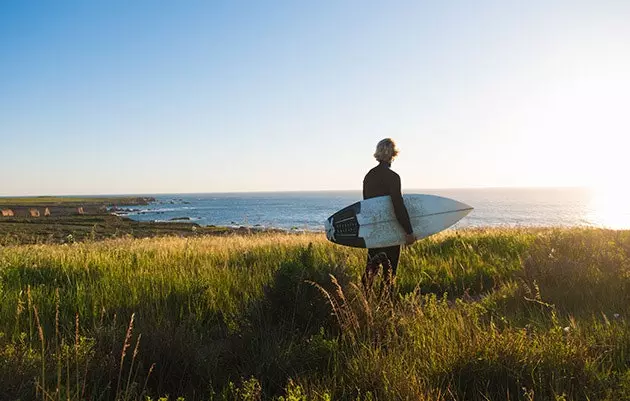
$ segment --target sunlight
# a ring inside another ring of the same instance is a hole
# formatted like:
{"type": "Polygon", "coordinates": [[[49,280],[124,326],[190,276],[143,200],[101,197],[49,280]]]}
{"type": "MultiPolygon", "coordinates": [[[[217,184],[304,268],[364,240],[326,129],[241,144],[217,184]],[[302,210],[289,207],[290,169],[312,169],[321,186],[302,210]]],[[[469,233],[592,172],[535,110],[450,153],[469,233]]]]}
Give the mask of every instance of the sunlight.
{"type": "Polygon", "coordinates": [[[588,206],[589,212],[586,218],[591,225],[614,229],[630,229],[630,186],[628,186],[627,165],[627,150],[630,142],[626,136],[620,134],[620,130],[623,125],[621,121],[614,120],[615,126],[603,126],[601,131],[592,136],[592,148],[589,154],[590,158],[582,163],[590,173],[584,176],[589,182],[592,193],[590,202],[588,206]]]}
{"type": "Polygon", "coordinates": [[[593,193],[589,207],[590,211],[586,219],[593,225],[613,229],[630,229],[630,187],[624,185],[622,180],[616,185],[604,185],[596,186],[592,189],[593,193]]]}

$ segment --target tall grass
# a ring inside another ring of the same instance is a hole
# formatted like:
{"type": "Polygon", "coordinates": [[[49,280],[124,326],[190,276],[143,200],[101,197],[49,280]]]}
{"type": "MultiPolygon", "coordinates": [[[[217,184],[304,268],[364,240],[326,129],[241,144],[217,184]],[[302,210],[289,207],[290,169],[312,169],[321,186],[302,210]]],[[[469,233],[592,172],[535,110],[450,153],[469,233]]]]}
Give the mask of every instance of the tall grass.
{"type": "Polygon", "coordinates": [[[364,292],[359,283],[365,261],[365,251],[332,245],[319,234],[142,239],[126,239],[58,245],[11,246],[0,249],[0,381],[5,399],[111,399],[128,400],[169,395],[195,399],[277,399],[288,400],[339,399],[478,400],[621,399],[630,397],[630,330],[628,326],[630,271],[630,232],[581,229],[537,230],[474,230],[437,235],[403,251],[395,293],[364,292]]]}

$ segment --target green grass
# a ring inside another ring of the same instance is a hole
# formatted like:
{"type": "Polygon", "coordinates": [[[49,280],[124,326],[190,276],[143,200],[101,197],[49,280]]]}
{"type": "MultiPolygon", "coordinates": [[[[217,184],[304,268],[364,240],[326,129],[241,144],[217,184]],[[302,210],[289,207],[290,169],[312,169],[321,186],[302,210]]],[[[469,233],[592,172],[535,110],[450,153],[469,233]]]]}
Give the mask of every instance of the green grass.
{"type": "Polygon", "coordinates": [[[145,204],[149,198],[116,196],[108,197],[83,197],[61,196],[37,196],[33,197],[0,197],[0,206],[40,206],[63,205],[71,206],[78,205],[78,206],[85,205],[132,205],[145,204]]]}
{"type": "Polygon", "coordinates": [[[247,232],[247,229],[233,229],[225,227],[201,226],[197,224],[188,222],[145,222],[135,221],[125,217],[103,214],[87,215],[48,216],[44,217],[0,217],[0,245],[39,244],[69,243],[90,240],[99,240],[126,237],[142,238],[168,235],[187,236],[197,236],[207,234],[225,234],[237,231],[247,232]]]}
{"type": "Polygon", "coordinates": [[[57,245],[25,245],[0,247],[0,381],[5,399],[139,399],[171,395],[169,399],[310,400],[613,400],[630,398],[630,232],[587,229],[537,230],[474,230],[437,235],[404,250],[395,294],[363,293],[359,287],[366,251],[332,245],[319,234],[268,234],[216,237],[125,239],[57,245]]]}

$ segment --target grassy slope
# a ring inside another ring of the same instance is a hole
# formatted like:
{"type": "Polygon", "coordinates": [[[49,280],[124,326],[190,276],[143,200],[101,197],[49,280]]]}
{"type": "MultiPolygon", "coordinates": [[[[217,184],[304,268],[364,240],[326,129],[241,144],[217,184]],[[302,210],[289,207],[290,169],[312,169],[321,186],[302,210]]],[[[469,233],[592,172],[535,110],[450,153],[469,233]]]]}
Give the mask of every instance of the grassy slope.
{"type": "Polygon", "coordinates": [[[125,217],[103,214],[97,215],[85,215],[40,217],[36,218],[12,217],[6,217],[0,218],[0,246],[5,245],[48,243],[64,243],[87,240],[98,240],[116,238],[128,236],[139,238],[169,235],[188,236],[196,236],[206,234],[217,234],[233,232],[236,230],[225,227],[203,226],[188,222],[145,222],[135,221],[125,217]]]}
{"type": "MultiPolygon", "coordinates": [[[[92,210],[84,215],[63,213],[57,214],[53,211],[53,216],[29,217],[18,216],[0,217],[0,246],[23,244],[43,244],[68,243],[87,240],[99,240],[126,237],[142,238],[169,235],[176,236],[196,236],[208,234],[248,233],[249,229],[209,226],[201,226],[187,221],[147,222],[135,221],[130,218],[112,215],[106,212],[92,210]]],[[[73,206],[101,206],[140,205],[149,203],[152,198],[142,197],[89,197],[85,198],[75,197],[42,197],[0,198],[0,207],[42,207],[54,205],[66,208],[73,206]]],[[[258,232],[262,230],[251,230],[258,232]]]]}
{"type": "Polygon", "coordinates": [[[62,196],[58,197],[52,196],[39,196],[35,197],[0,197],[0,206],[49,206],[53,205],[62,206],[108,205],[132,205],[145,204],[149,198],[137,197],[125,197],[121,196],[105,197],[68,197],[62,196]]]}
{"type": "Polygon", "coordinates": [[[505,230],[469,231],[435,236],[403,251],[396,295],[391,298],[370,294],[365,298],[357,287],[364,262],[363,251],[332,245],[316,234],[120,240],[66,245],[11,246],[0,249],[0,380],[9,398],[32,398],[35,377],[53,399],[94,397],[135,399],[141,395],[183,394],[189,399],[327,399],[447,399],[621,399],[630,397],[630,329],[628,325],[630,288],[630,232],[575,230],[505,230]],[[127,331],[133,313],[133,328],[127,331]],[[121,365],[121,350],[127,351],[121,365]]]}

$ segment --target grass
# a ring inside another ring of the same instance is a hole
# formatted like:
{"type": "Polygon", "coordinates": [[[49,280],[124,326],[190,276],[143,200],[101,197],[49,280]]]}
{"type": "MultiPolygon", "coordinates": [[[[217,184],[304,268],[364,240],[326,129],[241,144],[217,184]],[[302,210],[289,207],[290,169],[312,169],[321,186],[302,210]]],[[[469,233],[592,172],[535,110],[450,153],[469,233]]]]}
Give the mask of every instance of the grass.
{"type": "Polygon", "coordinates": [[[125,217],[105,214],[98,214],[94,215],[75,215],[38,217],[34,218],[26,217],[0,217],[0,245],[39,244],[58,244],[78,242],[88,240],[99,240],[126,237],[142,238],[168,235],[175,236],[197,236],[207,234],[225,234],[235,232],[248,232],[246,229],[232,229],[224,227],[202,226],[188,222],[145,222],[135,221],[125,217]]]}
{"type": "Polygon", "coordinates": [[[138,205],[145,204],[153,198],[143,197],[125,197],[121,196],[103,197],[82,197],[60,196],[35,196],[33,197],[0,197],[0,206],[38,206],[42,207],[55,205],[60,206],[108,205],[138,205]]]}
{"type": "Polygon", "coordinates": [[[366,251],[332,245],[320,234],[269,234],[139,239],[128,238],[67,244],[12,245],[0,249],[0,381],[5,399],[76,400],[80,399],[123,400],[181,396],[188,400],[605,400],[630,399],[630,232],[587,229],[494,230],[451,232],[432,237],[404,250],[395,294],[364,293],[359,287],[366,251]]]}

